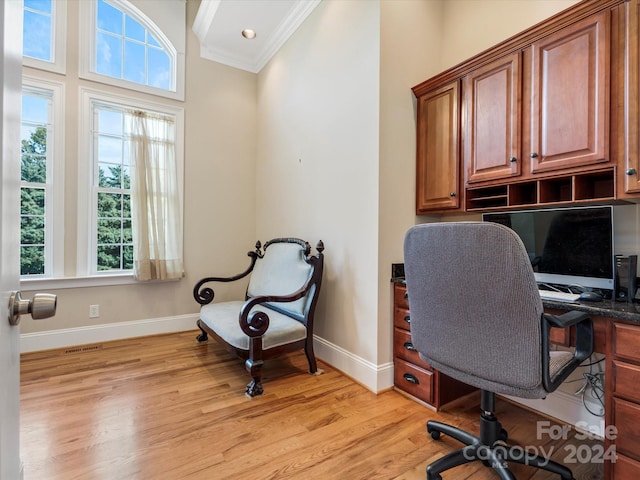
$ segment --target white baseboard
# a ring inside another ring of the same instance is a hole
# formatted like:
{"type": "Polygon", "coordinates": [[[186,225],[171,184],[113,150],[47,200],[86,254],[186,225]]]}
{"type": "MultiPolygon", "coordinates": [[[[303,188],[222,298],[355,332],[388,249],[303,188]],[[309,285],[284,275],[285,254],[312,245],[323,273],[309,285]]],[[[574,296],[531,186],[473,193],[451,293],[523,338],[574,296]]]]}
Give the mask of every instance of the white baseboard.
{"type": "MultiPolygon", "coordinates": [[[[503,395],[510,400],[524,406],[565,423],[574,426],[578,429],[595,435],[602,438],[604,434],[604,418],[593,415],[583,405],[581,397],[570,394],[562,391],[556,390],[548,395],[546,399],[526,399],[503,395]]],[[[595,412],[603,407],[591,402],[592,403],[588,403],[589,409],[595,412]]]]}
{"type": "Polygon", "coordinates": [[[376,365],[320,337],[314,335],[314,349],[316,356],[347,375],[373,392],[377,393],[393,386],[393,363],[388,363],[381,365],[376,365]]]}
{"type": "Polygon", "coordinates": [[[196,329],[196,322],[200,315],[196,313],[169,317],[123,322],[72,328],[21,334],[21,353],[61,348],[94,343],[159,334],[191,330],[196,329]]]}

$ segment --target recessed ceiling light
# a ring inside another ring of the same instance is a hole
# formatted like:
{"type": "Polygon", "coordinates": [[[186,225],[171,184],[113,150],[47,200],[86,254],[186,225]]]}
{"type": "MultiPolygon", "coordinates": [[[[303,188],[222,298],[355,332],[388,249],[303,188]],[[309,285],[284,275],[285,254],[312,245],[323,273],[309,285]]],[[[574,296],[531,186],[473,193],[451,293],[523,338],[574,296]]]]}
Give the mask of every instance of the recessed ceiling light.
{"type": "Polygon", "coordinates": [[[244,38],[249,39],[254,39],[256,36],[256,32],[250,29],[244,29],[241,33],[244,38]]]}

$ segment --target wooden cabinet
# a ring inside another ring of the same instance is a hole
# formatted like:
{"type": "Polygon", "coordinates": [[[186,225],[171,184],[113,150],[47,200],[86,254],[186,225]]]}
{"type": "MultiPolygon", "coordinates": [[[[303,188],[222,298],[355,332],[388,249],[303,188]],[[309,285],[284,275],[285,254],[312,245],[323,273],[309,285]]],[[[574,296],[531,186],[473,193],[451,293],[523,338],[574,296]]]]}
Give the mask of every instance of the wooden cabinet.
{"type": "Polygon", "coordinates": [[[532,44],[531,49],[532,63],[530,100],[531,110],[529,155],[532,173],[537,173],[584,167],[609,161],[609,57],[610,47],[609,34],[610,26],[609,11],[605,10],[573,24],[532,44]]]}
{"type": "Polygon", "coordinates": [[[406,294],[406,287],[398,283],[393,283],[394,315],[393,321],[394,329],[393,350],[394,360],[394,387],[437,409],[443,405],[474,391],[474,388],[445,375],[432,368],[429,364],[422,359],[414,348],[411,341],[410,326],[411,322],[409,304],[406,294]]]}
{"type": "Polygon", "coordinates": [[[619,170],[620,197],[640,193],[640,6],[638,0],[632,0],[626,4],[626,35],[624,42],[627,48],[625,61],[626,65],[624,83],[626,88],[621,90],[617,100],[625,106],[626,115],[622,119],[619,138],[624,141],[619,147],[620,151],[624,152],[624,163],[619,170]]]}
{"type": "Polygon", "coordinates": [[[416,214],[421,214],[445,210],[456,209],[461,206],[460,196],[460,148],[459,143],[460,121],[460,88],[457,80],[418,97],[417,104],[416,214]]]}
{"type": "Polygon", "coordinates": [[[520,53],[518,52],[493,62],[467,75],[463,81],[463,131],[465,178],[465,184],[508,178],[520,175],[521,171],[520,118],[520,97],[521,89],[520,66],[520,53]]]}
{"type": "Polygon", "coordinates": [[[612,392],[607,395],[606,401],[611,407],[608,413],[607,424],[614,427],[613,435],[606,435],[605,442],[605,451],[614,446],[617,459],[610,467],[612,474],[611,479],[630,478],[632,474],[640,474],[640,405],[640,326],[614,322],[612,332],[612,359],[608,362],[607,367],[609,374],[608,384],[612,392]]]}
{"type": "Polygon", "coordinates": [[[583,2],[412,88],[418,100],[417,175],[417,213],[445,213],[456,209],[472,212],[533,206],[553,206],[614,201],[620,198],[640,197],[640,86],[640,41],[638,37],[638,0],[604,0],[583,2]],[[458,81],[460,82],[461,114],[459,139],[455,119],[458,81]],[[460,141],[462,158],[457,158],[455,138],[460,141]],[[627,117],[631,119],[625,130],[622,125],[627,117]]]}

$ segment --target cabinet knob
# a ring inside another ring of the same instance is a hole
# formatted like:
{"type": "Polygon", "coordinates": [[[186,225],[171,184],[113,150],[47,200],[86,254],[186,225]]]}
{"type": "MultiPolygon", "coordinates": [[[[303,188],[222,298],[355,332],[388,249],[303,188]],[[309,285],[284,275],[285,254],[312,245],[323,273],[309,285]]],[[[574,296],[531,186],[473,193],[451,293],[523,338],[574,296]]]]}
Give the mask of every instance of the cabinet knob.
{"type": "Polygon", "coordinates": [[[510,157],[509,162],[513,163],[517,162],[517,158],[515,156],[511,156],[513,157],[510,157]]]}
{"type": "Polygon", "coordinates": [[[635,168],[629,168],[631,169],[627,169],[625,173],[629,176],[635,175],[637,172],[635,168]]]}
{"type": "Polygon", "coordinates": [[[404,320],[406,323],[410,323],[411,322],[410,315],[406,315],[404,318],[404,320]]]}
{"type": "Polygon", "coordinates": [[[537,158],[538,156],[539,155],[535,152],[534,152],[530,154],[530,158],[537,158]]]}
{"type": "Polygon", "coordinates": [[[455,197],[456,195],[456,193],[454,192],[450,192],[450,197],[455,197]]]}

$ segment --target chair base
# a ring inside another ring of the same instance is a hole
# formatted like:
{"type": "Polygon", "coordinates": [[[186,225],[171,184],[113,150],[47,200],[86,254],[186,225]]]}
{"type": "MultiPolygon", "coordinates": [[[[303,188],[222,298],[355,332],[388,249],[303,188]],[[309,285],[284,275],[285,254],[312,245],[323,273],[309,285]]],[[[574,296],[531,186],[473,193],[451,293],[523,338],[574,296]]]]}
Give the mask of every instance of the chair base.
{"type": "Polygon", "coordinates": [[[480,436],[476,436],[453,426],[431,420],[427,422],[427,430],[433,439],[438,439],[441,434],[445,434],[464,444],[463,448],[448,454],[432,463],[426,469],[426,480],[442,480],[441,473],[445,471],[464,464],[476,461],[480,461],[486,466],[494,469],[498,476],[504,480],[517,480],[508,467],[508,462],[512,462],[527,465],[557,474],[564,480],[575,480],[570,469],[561,464],[541,456],[536,455],[519,446],[507,446],[505,442],[507,438],[507,433],[493,414],[495,401],[495,393],[482,391],[482,398],[480,428],[480,436]]]}

